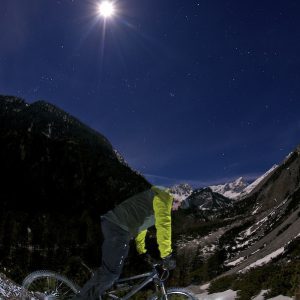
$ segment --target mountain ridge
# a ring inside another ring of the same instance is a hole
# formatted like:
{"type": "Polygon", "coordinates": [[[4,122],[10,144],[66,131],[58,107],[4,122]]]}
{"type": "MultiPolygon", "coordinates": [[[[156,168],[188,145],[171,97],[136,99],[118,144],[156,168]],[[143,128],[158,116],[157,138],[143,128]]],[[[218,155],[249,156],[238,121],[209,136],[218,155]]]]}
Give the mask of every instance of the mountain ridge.
{"type": "Polygon", "coordinates": [[[8,96],[0,96],[0,156],[2,187],[0,191],[1,204],[0,215],[0,255],[1,259],[0,272],[3,271],[2,266],[11,271],[13,279],[19,278],[27,273],[37,265],[44,268],[70,268],[72,255],[80,255],[92,266],[99,266],[100,247],[101,241],[99,216],[127,198],[150,187],[150,183],[143,177],[124,164],[116,154],[111,144],[102,134],[98,133],[67,113],[53,105],[42,101],[30,104],[19,98],[8,96]]]}

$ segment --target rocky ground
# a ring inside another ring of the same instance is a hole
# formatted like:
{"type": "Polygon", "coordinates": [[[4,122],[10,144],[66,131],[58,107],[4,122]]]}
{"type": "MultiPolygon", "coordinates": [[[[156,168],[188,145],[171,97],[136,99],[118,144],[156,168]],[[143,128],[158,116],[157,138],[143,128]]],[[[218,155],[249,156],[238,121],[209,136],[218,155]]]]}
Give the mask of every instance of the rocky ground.
{"type": "Polygon", "coordinates": [[[22,287],[18,285],[3,274],[0,273],[0,300],[21,300],[19,299],[26,300],[35,300],[34,295],[29,293],[22,287]]]}

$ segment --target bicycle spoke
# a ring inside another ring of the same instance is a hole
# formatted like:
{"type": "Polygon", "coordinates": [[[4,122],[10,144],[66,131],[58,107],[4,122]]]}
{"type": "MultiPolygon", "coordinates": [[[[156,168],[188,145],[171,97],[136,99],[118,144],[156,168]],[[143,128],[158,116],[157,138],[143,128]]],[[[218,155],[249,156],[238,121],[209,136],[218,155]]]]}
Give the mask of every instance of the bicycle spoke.
{"type": "Polygon", "coordinates": [[[71,299],[73,295],[78,291],[77,287],[66,277],[51,271],[37,271],[28,276],[22,285],[30,291],[38,293],[42,296],[43,295],[53,297],[58,300],[67,300],[71,299]]]}
{"type": "Polygon", "coordinates": [[[48,289],[49,291],[50,289],[50,282],[49,277],[47,277],[48,289]]]}
{"type": "Polygon", "coordinates": [[[59,288],[62,286],[63,282],[61,282],[58,287],[59,288]]]}

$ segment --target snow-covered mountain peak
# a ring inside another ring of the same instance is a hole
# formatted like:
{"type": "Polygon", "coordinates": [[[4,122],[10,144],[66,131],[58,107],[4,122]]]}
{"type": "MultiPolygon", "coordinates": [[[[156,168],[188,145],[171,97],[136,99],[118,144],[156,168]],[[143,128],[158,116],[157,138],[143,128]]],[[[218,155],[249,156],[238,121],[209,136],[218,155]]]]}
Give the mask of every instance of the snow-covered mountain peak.
{"type": "Polygon", "coordinates": [[[210,188],[214,191],[212,192],[218,193],[226,197],[233,199],[238,199],[241,193],[248,185],[248,184],[244,179],[243,177],[239,177],[239,178],[232,182],[219,185],[210,186],[210,188]]]}
{"type": "Polygon", "coordinates": [[[173,208],[176,210],[180,206],[182,201],[183,201],[192,194],[193,190],[193,189],[189,184],[185,183],[181,184],[175,185],[170,188],[170,192],[173,197],[174,197],[173,208]]]}
{"type": "Polygon", "coordinates": [[[275,165],[266,172],[250,184],[242,177],[237,178],[235,181],[228,183],[217,185],[210,186],[210,188],[214,191],[212,192],[218,193],[228,198],[238,200],[248,195],[262,182],[279,166],[275,165]]]}

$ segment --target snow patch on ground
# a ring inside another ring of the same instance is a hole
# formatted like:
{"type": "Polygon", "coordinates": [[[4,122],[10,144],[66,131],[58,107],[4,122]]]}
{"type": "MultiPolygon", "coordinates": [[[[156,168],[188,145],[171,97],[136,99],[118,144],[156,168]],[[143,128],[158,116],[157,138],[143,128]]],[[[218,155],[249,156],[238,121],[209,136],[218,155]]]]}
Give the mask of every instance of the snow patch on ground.
{"type": "Polygon", "coordinates": [[[221,300],[219,299],[226,300],[232,300],[236,298],[237,294],[237,292],[232,290],[228,290],[223,292],[211,294],[210,295],[206,292],[201,294],[196,295],[198,300],[221,300]]]}
{"type": "Polygon", "coordinates": [[[210,284],[211,283],[207,283],[199,287],[203,290],[207,290],[209,288],[210,284]]]}
{"type": "Polygon", "coordinates": [[[243,257],[238,258],[237,260],[227,263],[225,261],[225,265],[228,266],[235,266],[240,263],[246,258],[243,257]]]}
{"type": "Polygon", "coordinates": [[[280,295],[278,296],[277,296],[273,298],[269,298],[269,300],[292,300],[294,299],[286,296],[280,295]]]}
{"type": "Polygon", "coordinates": [[[262,290],[259,295],[258,295],[254,298],[251,300],[264,300],[265,299],[264,295],[269,291],[267,290],[262,290]]]}
{"type": "Polygon", "coordinates": [[[239,272],[244,272],[252,268],[254,268],[258,266],[261,266],[269,262],[274,258],[280,255],[284,252],[284,247],[282,247],[268,255],[261,259],[251,264],[239,272]]]}
{"type": "MultiPolygon", "coordinates": [[[[237,295],[237,291],[229,290],[225,291],[220,293],[208,294],[208,292],[203,293],[199,294],[196,295],[197,299],[202,300],[232,300],[236,299],[237,295]]],[[[285,296],[280,295],[273,298],[268,299],[270,300],[293,300],[292,298],[285,296]]],[[[263,290],[259,295],[252,299],[253,300],[265,300],[264,295],[267,291],[268,290],[263,290]]]]}
{"type": "MultiPolygon", "coordinates": [[[[258,295],[254,298],[251,300],[263,300],[265,299],[264,295],[269,291],[267,290],[262,290],[259,295],[258,295]]],[[[281,295],[277,296],[273,298],[269,298],[269,300],[292,300],[292,298],[285,296],[284,296],[281,295]]]]}

